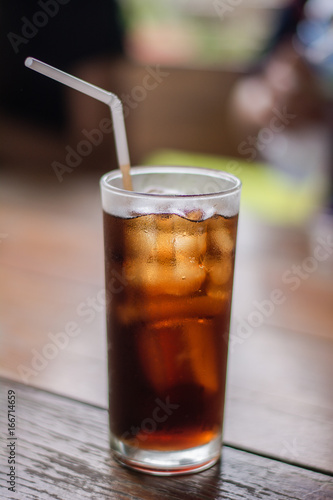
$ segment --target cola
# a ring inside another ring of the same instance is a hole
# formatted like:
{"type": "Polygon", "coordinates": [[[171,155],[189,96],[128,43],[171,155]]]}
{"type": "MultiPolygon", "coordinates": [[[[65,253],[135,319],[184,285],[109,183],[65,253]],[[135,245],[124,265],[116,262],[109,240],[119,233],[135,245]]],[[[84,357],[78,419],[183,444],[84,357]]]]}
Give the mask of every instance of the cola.
{"type": "Polygon", "coordinates": [[[104,212],[105,270],[106,281],[110,428],[112,436],[126,445],[146,450],[165,451],[182,450],[197,447],[221,438],[223,418],[228,341],[238,214],[227,218],[217,214],[207,218],[200,210],[193,209],[182,216],[174,213],[134,214],[126,218],[104,212]]]}

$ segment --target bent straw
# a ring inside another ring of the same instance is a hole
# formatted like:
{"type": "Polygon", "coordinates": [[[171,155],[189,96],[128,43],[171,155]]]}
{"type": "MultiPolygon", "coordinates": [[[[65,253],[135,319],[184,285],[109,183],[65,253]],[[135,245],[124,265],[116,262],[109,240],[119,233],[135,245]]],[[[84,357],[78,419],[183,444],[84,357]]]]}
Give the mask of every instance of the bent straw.
{"type": "Polygon", "coordinates": [[[112,116],[117,155],[119,166],[122,172],[124,189],[133,190],[130,173],[130,164],[122,103],[118,97],[114,94],[64,72],[38,60],[28,56],[25,61],[25,66],[65,85],[92,97],[108,105],[112,116]]]}

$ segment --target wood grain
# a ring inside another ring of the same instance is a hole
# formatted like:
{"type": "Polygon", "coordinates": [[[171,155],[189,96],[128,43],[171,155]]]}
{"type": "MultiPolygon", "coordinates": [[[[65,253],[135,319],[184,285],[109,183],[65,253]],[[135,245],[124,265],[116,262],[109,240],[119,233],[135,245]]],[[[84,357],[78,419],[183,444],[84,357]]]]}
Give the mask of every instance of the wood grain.
{"type": "Polygon", "coordinates": [[[110,454],[108,442],[107,414],[106,410],[1,379],[1,397],[0,426],[2,439],[0,476],[1,498],[32,500],[61,499],[141,499],[154,500],[173,499],[210,500],[214,499],[313,500],[328,500],[333,498],[333,478],[328,476],[230,448],[224,447],[222,461],[212,468],[199,474],[172,478],[151,477],[128,470],[116,464],[110,454]],[[7,456],[5,441],[7,434],[7,392],[10,388],[16,391],[17,476],[15,494],[6,489],[7,456]]]}
{"type": "Polygon", "coordinates": [[[290,462],[319,468],[333,473],[333,347],[333,340],[265,326],[256,329],[240,344],[235,344],[229,357],[225,423],[225,438],[228,443],[261,453],[265,453],[290,462]]]}

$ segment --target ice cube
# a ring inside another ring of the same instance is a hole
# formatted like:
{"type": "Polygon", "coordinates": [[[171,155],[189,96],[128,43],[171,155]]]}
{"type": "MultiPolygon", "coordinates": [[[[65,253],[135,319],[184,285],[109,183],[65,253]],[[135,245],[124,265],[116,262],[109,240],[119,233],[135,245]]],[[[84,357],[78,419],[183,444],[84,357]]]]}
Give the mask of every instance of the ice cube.
{"type": "Polygon", "coordinates": [[[210,286],[207,290],[207,295],[203,292],[194,296],[184,297],[183,301],[176,295],[158,295],[153,297],[148,295],[141,294],[140,291],[131,290],[116,306],[116,314],[122,324],[129,325],[136,323],[148,322],[152,327],[161,328],[165,327],[175,322],[182,324],[184,321],[196,318],[199,319],[207,319],[222,314],[226,307],[230,307],[230,292],[217,287],[210,286]]]}
{"type": "Polygon", "coordinates": [[[161,295],[165,294],[172,295],[185,295],[193,293],[199,289],[206,277],[206,271],[196,263],[193,263],[189,261],[181,260],[176,263],[172,262],[166,263],[160,263],[155,260],[148,262],[140,258],[132,260],[124,264],[124,276],[130,283],[130,287],[140,287],[145,294],[152,295],[161,295]]]}
{"type": "Polygon", "coordinates": [[[189,259],[193,262],[201,262],[207,248],[206,222],[198,223],[191,222],[180,218],[175,223],[174,229],[175,239],[174,244],[176,257],[179,261],[182,258],[189,259]]]}
{"type": "Polygon", "coordinates": [[[200,209],[193,209],[195,210],[185,211],[186,218],[195,221],[199,221],[203,220],[204,216],[204,212],[200,209]]]}
{"type": "Polygon", "coordinates": [[[220,312],[230,308],[232,290],[227,290],[215,285],[210,283],[208,285],[206,290],[208,299],[214,304],[218,304],[219,306],[220,312]]]}
{"type": "Polygon", "coordinates": [[[202,386],[206,391],[214,392],[218,390],[219,381],[218,372],[218,353],[214,339],[214,328],[210,320],[205,320],[200,321],[196,320],[192,320],[184,322],[182,335],[186,346],[183,352],[188,364],[190,368],[190,381],[202,386]]]}
{"type": "Polygon", "coordinates": [[[205,253],[207,245],[206,240],[206,234],[199,234],[195,236],[184,233],[181,235],[177,235],[174,241],[174,245],[176,256],[179,259],[183,258],[192,259],[199,261],[205,253]]]}
{"type": "Polygon", "coordinates": [[[177,322],[166,326],[162,325],[161,327],[153,326],[140,329],[136,337],[137,341],[137,348],[140,361],[147,380],[153,388],[159,392],[165,391],[178,384],[186,369],[182,361],[179,356],[184,350],[184,340],[182,337],[182,326],[177,322]]]}
{"type": "Polygon", "coordinates": [[[198,262],[184,259],[185,260],[177,260],[174,270],[173,277],[173,282],[169,288],[171,294],[176,295],[187,295],[192,294],[199,290],[206,277],[206,273],[205,269],[198,264],[198,262]]]}
{"type": "Polygon", "coordinates": [[[125,259],[131,259],[139,255],[143,258],[149,258],[150,254],[154,251],[156,239],[155,231],[152,230],[148,223],[147,218],[140,217],[126,221],[126,230],[124,234],[124,243],[125,259]]]}
{"type": "Polygon", "coordinates": [[[207,235],[208,243],[209,247],[212,252],[221,254],[226,253],[230,254],[234,251],[235,245],[235,236],[230,230],[228,220],[227,220],[220,216],[215,216],[207,221],[207,235]]]}
{"type": "Polygon", "coordinates": [[[169,261],[173,259],[175,250],[174,245],[174,223],[173,216],[169,215],[160,215],[156,220],[156,242],[155,246],[156,258],[159,261],[169,261]]]}
{"type": "Polygon", "coordinates": [[[204,260],[203,264],[208,273],[208,279],[211,284],[218,286],[222,286],[227,284],[231,278],[233,273],[233,258],[228,255],[224,255],[226,256],[212,257],[213,256],[208,257],[204,260]]]}
{"type": "Polygon", "coordinates": [[[154,215],[147,216],[128,221],[127,230],[125,234],[124,242],[125,254],[129,259],[140,256],[140,258],[149,261],[171,259],[173,258],[174,248],[173,221],[171,215],[164,215],[160,216],[154,215]]]}
{"type": "Polygon", "coordinates": [[[214,340],[214,332],[212,323],[208,320],[199,321],[195,318],[180,322],[176,321],[140,329],[136,337],[138,353],[142,368],[149,382],[155,390],[162,391],[168,390],[180,383],[191,385],[199,385],[207,391],[214,392],[218,390],[219,383],[218,362],[218,352],[214,340]]]}

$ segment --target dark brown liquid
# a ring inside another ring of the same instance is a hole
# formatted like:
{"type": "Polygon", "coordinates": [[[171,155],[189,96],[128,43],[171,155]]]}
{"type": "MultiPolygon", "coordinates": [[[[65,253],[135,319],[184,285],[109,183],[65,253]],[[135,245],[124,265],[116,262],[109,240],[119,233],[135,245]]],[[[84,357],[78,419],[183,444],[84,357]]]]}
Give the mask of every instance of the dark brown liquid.
{"type": "Polygon", "coordinates": [[[124,219],[104,213],[105,254],[107,302],[110,428],[114,435],[132,445],[153,450],[174,450],[194,447],[208,442],[219,434],[223,420],[223,412],[232,285],[237,222],[237,216],[228,219],[218,216],[202,221],[186,219],[176,215],[149,215],[124,219]]]}

